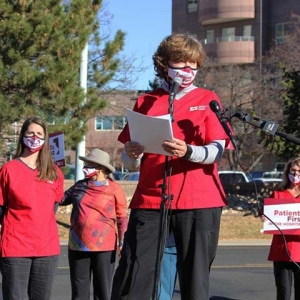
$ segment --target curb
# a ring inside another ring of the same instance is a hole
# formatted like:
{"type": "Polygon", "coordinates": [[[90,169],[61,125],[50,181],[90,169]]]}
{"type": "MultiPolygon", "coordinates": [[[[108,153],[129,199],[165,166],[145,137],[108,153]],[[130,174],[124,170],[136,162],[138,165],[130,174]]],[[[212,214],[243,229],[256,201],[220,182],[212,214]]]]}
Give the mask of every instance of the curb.
{"type": "Polygon", "coordinates": [[[218,246],[270,246],[271,244],[272,239],[268,240],[261,239],[258,239],[254,240],[219,240],[218,246]]]}
{"type": "MultiPolygon", "coordinates": [[[[219,240],[218,246],[270,246],[272,240],[261,240],[258,239],[254,240],[219,240]]],[[[60,241],[60,245],[64,246],[67,245],[68,245],[68,239],[64,238],[61,238],[60,241]]]]}

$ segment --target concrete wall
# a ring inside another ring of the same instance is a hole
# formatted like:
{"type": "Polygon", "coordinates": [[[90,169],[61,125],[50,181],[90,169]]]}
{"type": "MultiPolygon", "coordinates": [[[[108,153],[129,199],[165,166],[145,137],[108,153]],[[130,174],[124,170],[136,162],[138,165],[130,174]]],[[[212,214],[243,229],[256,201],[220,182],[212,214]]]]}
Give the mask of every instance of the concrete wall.
{"type": "MultiPolygon", "coordinates": [[[[230,184],[223,185],[225,192],[227,196],[232,195],[239,195],[249,197],[255,197],[256,192],[254,184],[252,182],[248,183],[244,183],[230,184]]],[[[264,183],[258,182],[257,181],[256,186],[258,197],[269,197],[272,192],[277,184],[275,183],[264,183]]],[[[117,182],[121,185],[125,192],[127,198],[131,198],[136,188],[137,182],[133,181],[119,181],[117,182]]],[[[65,180],[65,189],[68,189],[70,187],[74,184],[74,180],[65,180]]]]}

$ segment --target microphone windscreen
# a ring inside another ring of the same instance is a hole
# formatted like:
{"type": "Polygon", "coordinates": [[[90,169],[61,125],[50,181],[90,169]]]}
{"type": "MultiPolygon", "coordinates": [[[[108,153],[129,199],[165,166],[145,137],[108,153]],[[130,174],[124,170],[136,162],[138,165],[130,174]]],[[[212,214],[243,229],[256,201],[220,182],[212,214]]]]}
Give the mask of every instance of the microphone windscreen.
{"type": "Polygon", "coordinates": [[[175,78],[174,76],[173,83],[174,84],[175,84],[179,86],[182,84],[183,79],[181,77],[177,76],[175,78]]]}
{"type": "Polygon", "coordinates": [[[216,100],[212,100],[209,105],[212,111],[216,113],[219,112],[220,112],[220,108],[219,104],[216,100]]]}

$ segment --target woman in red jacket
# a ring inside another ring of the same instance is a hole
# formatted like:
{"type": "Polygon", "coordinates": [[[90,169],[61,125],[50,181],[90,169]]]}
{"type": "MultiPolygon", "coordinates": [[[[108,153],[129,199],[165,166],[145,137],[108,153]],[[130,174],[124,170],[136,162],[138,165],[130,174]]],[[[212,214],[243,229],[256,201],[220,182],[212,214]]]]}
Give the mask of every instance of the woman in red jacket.
{"type": "MultiPolygon", "coordinates": [[[[295,300],[300,300],[300,274],[299,270],[300,258],[300,235],[285,235],[287,249],[286,249],[283,237],[281,234],[273,236],[272,242],[268,259],[273,262],[275,281],[277,292],[277,300],[288,300],[291,298],[292,278],[294,275],[294,288],[295,300]]],[[[286,165],[283,175],[283,181],[279,188],[271,195],[272,198],[285,199],[298,198],[300,195],[300,157],[289,161],[286,165]]]]}
{"type": "Polygon", "coordinates": [[[0,214],[2,227],[1,232],[1,267],[3,300],[17,300],[24,299],[27,292],[30,299],[50,300],[52,286],[60,252],[59,236],[55,216],[55,203],[60,201],[63,196],[63,174],[53,162],[50,150],[48,132],[45,123],[39,118],[33,117],[26,120],[21,129],[17,150],[13,160],[3,165],[0,171],[0,214]]]}

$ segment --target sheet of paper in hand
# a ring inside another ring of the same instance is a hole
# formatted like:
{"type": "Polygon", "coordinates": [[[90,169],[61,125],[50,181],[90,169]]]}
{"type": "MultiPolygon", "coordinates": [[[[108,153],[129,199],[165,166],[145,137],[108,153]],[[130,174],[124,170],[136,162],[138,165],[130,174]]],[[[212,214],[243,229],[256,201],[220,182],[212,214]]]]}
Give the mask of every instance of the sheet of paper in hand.
{"type": "Polygon", "coordinates": [[[165,140],[173,141],[173,134],[171,122],[170,114],[159,116],[149,116],[138,113],[126,108],[129,128],[131,140],[138,142],[145,147],[145,152],[150,153],[161,154],[171,156],[171,154],[164,151],[162,145],[165,140]]]}

